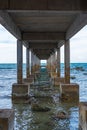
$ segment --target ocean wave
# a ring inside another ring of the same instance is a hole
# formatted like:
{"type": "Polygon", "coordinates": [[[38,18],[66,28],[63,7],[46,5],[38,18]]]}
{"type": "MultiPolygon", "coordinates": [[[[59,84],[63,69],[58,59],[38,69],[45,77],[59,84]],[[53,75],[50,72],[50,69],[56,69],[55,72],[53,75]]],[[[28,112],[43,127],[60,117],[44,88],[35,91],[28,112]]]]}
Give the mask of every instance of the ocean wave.
{"type": "Polygon", "coordinates": [[[0,69],[15,69],[13,68],[8,68],[10,67],[5,68],[7,67],[1,67],[0,69]]]}
{"type": "Polygon", "coordinates": [[[6,86],[1,86],[0,84],[0,88],[4,88],[6,86]]]}
{"type": "Polygon", "coordinates": [[[11,98],[11,95],[2,95],[1,97],[0,95],[0,99],[6,99],[4,98],[9,99],[11,98]]]}

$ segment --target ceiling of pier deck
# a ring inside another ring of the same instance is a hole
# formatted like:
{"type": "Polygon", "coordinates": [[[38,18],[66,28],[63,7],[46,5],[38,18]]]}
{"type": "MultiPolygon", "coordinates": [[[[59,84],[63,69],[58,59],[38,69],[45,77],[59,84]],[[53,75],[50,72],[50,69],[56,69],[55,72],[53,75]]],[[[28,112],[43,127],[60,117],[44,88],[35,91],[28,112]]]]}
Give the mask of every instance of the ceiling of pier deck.
{"type": "Polygon", "coordinates": [[[15,11],[17,12],[13,11],[9,11],[9,13],[12,18],[16,24],[20,29],[23,32],[66,32],[69,27],[72,23],[76,17],[78,13],[69,12],[65,12],[49,11],[15,11]]]}
{"type": "Polygon", "coordinates": [[[50,56],[54,51],[54,49],[33,49],[34,54],[37,56],[38,56],[39,59],[48,59],[50,56]]]}
{"type": "Polygon", "coordinates": [[[56,42],[52,43],[54,42],[31,42],[30,41],[29,46],[33,51],[39,58],[40,59],[48,59],[53,52],[54,52],[57,47],[58,49],[58,43],[56,42]]]}
{"type": "MultiPolygon", "coordinates": [[[[86,0],[42,0],[3,0],[1,1],[0,2],[0,23],[18,39],[23,39],[21,40],[26,41],[25,46],[28,47],[26,46],[30,43],[34,44],[33,43],[37,44],[38,42],[42,44],[46,44],[48,43],[50,48],[50,43],[58,43],[58,47],[62,47],[60,46],[64,45],[59,43],[60,41],[69,39],[75,34],[87,23],[86,18],[87,20],[87,7],[86,0]]],[[[41,48],[37,45],[40,53],[36,55],[42,55],[43,58],[46,58],[46,53],[47,54],[47,58],[50,54],[49,50],[48,49],[49,54],[47,53],[45,49],[44,48],[44,52],[45,54],[41,54],[42,48],[44,47],[41,48]]],[[[33,52],[36,53],[39,51],[37,49],[37,52],[33,52]]],[[[33,46],[32,44],[32,47],[34,50],[33,46]]]]}
{"type": "Polygon", "coordinates": [[[57,38],[56,33],[62,34],[60,33],[65,33],[73,22],[77,16],[78,15],[78,11],[77,13],[71,12],[66,12],[50,11],[15,11],[9,11],[9,13],[13,20],[16,24],[23,34],[23,40],[25,40],[30,43],[31,48],[34,49],[35,47],[39,48],[33,52],[41,59],[48,59],[50,56],[52,52],[52,49],[51,51],[49,50],[47,51],[44,49],[43,53],[42,50],[44,47],[48,49],[51,47],[51,42],[54,43],[54,49],[58,47],[57,46],[55,43],[57,43],[57,45],[60,40],[64,40],[65,36],[63,38],[59,35],[57,38]],[[48,33],[48,35],[44,36],[45,37],[40,36],[45,34],[48,33]],[[54,35],[50,35],[48,38],[49,33],[54,33],[54,35]],[[39,36],[37,37],[36,38],[37,33],[39,36]],[[37,44],[39,43],[40,45],[37,44]],[[34,34],[34,38],[33,36],[34,34]],[[55,37],[56,35],[56,39],[55,37]]]}

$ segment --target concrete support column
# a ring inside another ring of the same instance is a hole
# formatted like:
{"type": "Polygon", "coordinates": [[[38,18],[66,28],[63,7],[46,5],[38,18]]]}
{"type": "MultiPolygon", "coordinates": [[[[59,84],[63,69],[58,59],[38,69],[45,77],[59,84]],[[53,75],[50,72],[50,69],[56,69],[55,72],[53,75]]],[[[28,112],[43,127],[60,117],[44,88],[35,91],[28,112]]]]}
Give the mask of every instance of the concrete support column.
{"type": "Polygon", "coordinates": [[[70,41],[68,39],[66,42],[65,40],[64,48],[64,52],[65,56],[64,60],[65,64],[65,83],[70,83],[70,41]]]}
{"type": "Polygon", "coordinates": [[[50,70],[52,74],[52,54],[50,57],[50,70]]]}
{"type": "Polygon", "coordinates": [[[29,78],[30,74],[30,57],[29,52],[29,48],[26,48],[26,78],[29,78]]]}
{"type": "Polygon", "coordinates": [[[57,67],[56,65],[57,69],[57,77],[60,77],[60,48],[57,48],[57,57],[56,61],[57,67]]]}
{"type": "Polygon", "coordinates": [[[47,68],[49,71],[49,58],[47,61],[47,68]]]}
{"type": "Polygon", "coordinates": [[[24,100],[22,99],[27,100],[28,99],[29,93],[29,85],[28,84],[24,84],[24,81],[22,77],[22,56],[23,58],[22,53],[23,49],[22,48],[22,41],[21,40],[17,40],[17,83],[14,83],[12,86],[12,99],[14,100],[18,98],[21,100],[21,99],[24,100]]]}
{"type": "Polygon", "coordinates": [[[31,50],[31,75],[33,72],[33,52],[31,50]]]}
{"type": "Polygon", "coordinates": [[[33,58],[33,71],[35,74],[36,68],[36,55],[34,53],[33,58]]]}
{"type": "Polygon", "coordinates": [[[23,59],[22,52],[23,54],[22,50],[23,52],[22,45],[22,41],[21,40],[17,40],[17,82],[18,84],[22,83],[22,65],[23,59]]]}
{"type": "Polygon", "coordinates": [[[40,67],[40,60],[41,59],[37,58],[38,62],[38,71],[40,67]]]}
{"type": "Polygon", "coordinates": [[[52,56],[52,64],[53,74],[55,71],[55,53],[53,53],[52,56]]]}

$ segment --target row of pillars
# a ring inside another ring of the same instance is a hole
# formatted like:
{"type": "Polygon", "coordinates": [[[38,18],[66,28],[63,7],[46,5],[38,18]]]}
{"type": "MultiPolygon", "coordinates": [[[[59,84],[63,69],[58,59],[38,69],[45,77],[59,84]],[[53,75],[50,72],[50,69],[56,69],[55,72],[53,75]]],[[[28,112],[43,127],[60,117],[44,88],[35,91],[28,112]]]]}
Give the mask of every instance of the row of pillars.
{"type": "MultiPolygon", "coordinates": [[[[51,72],[55,72],[57,77],[59,77],[60,79],[61,74],[60,73],[61,69],[60,71],[60,48],[56,48],[55,52],[53,53],[47,61],[47,64],[48,68],[51,72]]],[[[66,42],[65,40],[64,49],[64,60],[65,68],[64,66],[65,70],[65,83],[70,83],[70,43],[68,39],[66,42]]]]}
{"type": "MultiPolygon", "coordinates": [[[[31,49],[27,48],[26,49],[26,78],[29,78],[31,74],[35,73],[34,72],[38,71],[40,64],[40,59],[35,55],[34,54],[31,49]],[[31,51],[31,55],[30,57],[30,53],[31,51]]],[[[22,72],[23,64],[23,45],[21,40],[17,40],[17,83],[20,84],[23,82],[23,73],[22,75],[23,71],[22,72]]]]}

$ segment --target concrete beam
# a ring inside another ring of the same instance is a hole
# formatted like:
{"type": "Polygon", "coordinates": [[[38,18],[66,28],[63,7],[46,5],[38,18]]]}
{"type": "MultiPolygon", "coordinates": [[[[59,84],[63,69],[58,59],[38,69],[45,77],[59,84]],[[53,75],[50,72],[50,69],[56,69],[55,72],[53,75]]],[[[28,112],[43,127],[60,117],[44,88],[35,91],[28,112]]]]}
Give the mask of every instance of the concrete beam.
{"type": "Polygon", "coordinates": [[[58,42],[58,48],[62,47],[63,46],[65,41],[63,40],[62,40],[58,42]]]}
{"type": "MultiPolygon", "coordinates": [[[[27,9],[32,10],[57,10],[61,11],[61,10],[65,11],[70,10],[80,10],[80,1],[83,1],[81,0],[72,0],[74,1],[66,0],[26,0],[26,3],[25,0],[19,0],[19,3],[18,0],[2,0],[0,3],[1,4],[0,8],[3,9],[5,9],[6,8],[7,10],[6,6],[7,8],[8,6],[8,10],[9,9],[14,10],[12,9],[17,10],[21,10],[19,9],[24,10],[29,10],[27,9]],[[5,5],[5,1],[7,4],[7,6],[5,5]],[[68,6],[67,4],[68,2],[68,6]]],[[[84,2],[83,3],[84,5],[84,2]]]]}
{"type": "Polygon", "coordinates": [[[39,55],[44,54],[50,54],[55,51],[53,50],[55,49],[33,49],[33,51],[34,53],[39,55]]]}
{"type": "Polygon", "coordinates": [[[56,41],[61,40],[65,40],[65,33],[60,33],[62,32],[56,33],[51,33],[47,32],[49,33],[45,32],[41,33],[35,32],[37,33],[33,32],[35,33],[23,33],[23,37],[22,35],[23,40],[27,40],[31,41],[34,40],[44,40],[42,41],[47,40],[47,41],[50,40],[55,40],[56,41]]]}
{"type": "Polygon", "coordinates": [[[42,54],[44,55],[37,55],[40,60],[43,60],[41,59],[45,60],[46,58],[46,60],[51,56],[47,54],[42,54]]]}
{"type": "Polygon", "coordinates": [[[1,9],[0,14],[0,22],[10,33],[18,39],[21,39],[21,32],[14,22],[13,21],[9,15],[6,11],[2,11],[1,9]]]}
{"type": "Polygon", "coordinates": [[[9,5],[8,2],[8,0],[1,0],[0,3],[0,9],[7,9],[9,5]]]}
{"type": "Polygon", "coordinates": [[[78,16],[74,21],[67,31],[66,34],[66,40],[67,40],[74,36],[77,32],[81,30],[83,26],[84,27],[87,23],[87,14],[82,13],[78,15],[78,16]]]}
{"type": "Polygon", "coordinates": [[[38,43],[36,42],[32,42],[30,43],[29,44],[30,48],[35,49],[50,49],[57,48],[58,47],[58,43],[51,43],[45,42],[47,43],[40,43],[42,42],[38,43]]]}

